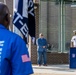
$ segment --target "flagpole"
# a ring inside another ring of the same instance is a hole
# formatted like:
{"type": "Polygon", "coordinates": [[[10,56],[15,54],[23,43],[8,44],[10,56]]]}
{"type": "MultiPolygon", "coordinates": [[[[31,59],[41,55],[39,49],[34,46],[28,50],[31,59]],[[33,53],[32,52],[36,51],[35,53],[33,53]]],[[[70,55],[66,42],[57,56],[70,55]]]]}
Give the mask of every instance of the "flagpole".
{"type": "Polygon", "coordinates": [[[5,5],[6,4],[6,0],[4,0],[5,5]]]}
{"type": "MultiPolygon", "coordinates": [[[[13,16],[14,14],[14,10],[15,4],[15,0],[13,0],[13,16]]],[[[15,30],[15,26],[13,24],[13,33],[15,30]]]]}

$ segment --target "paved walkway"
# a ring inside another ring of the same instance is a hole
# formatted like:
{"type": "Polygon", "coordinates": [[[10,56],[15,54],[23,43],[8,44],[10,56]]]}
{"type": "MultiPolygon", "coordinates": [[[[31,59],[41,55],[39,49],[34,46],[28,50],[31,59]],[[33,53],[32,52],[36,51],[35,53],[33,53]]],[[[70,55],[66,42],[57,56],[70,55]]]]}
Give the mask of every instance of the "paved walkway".
{"type": "Polygon", "coordinates": [[[63,64],[65,65],[54,65],[42,66],[39,67],[38,65],[33,65],[34,74],[32,75],[76,75],[76,69],[70,69],[68,64],[63,64]]]}

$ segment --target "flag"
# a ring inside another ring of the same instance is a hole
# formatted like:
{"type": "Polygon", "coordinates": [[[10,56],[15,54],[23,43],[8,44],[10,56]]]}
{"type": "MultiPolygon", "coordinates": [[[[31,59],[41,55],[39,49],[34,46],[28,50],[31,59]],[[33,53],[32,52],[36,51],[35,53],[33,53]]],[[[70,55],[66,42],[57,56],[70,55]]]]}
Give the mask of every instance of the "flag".
{"type": "Polygon", "coordinates": [[[14,5],[15,3],[14,8],[14,12],[13,23],[19,30],[22,34],[23,36],[24,41],[27,43],[28,41],[28,35],[32,36],[30,37],[33,38],[34,41],[35,37],[35,19],[34,15],[35,17],[34,12],[34,5],[33,0],[14,0],[14,5]],[[29,22],[30,22],[30,23],[29,24],[29,22]]]}
{"type": "Polygon", "coordinates": [[[30,60],[30,59],[26,54],[21,56],[22,58],[22,62],[29,62],[30,60]]]}
{"type": "Polygon", "coordinates": [[[28,0],[28,6],[29,4],[28,11],[28,23],[29,33],[30,37],[31,35],[32,41],[35,45],[36,42],[35,35],[35,19],[34,8],[34,4],[33,0],[28,0]]]}

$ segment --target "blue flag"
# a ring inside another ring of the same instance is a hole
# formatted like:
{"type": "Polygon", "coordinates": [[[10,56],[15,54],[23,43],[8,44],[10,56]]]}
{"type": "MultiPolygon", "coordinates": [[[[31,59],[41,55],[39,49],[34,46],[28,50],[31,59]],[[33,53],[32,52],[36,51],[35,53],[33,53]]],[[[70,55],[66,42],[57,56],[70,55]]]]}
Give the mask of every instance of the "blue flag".
{"type": "Polygon", "coordinates": [[[31,37],[34,44],[36,44],[35,33],[35,18],[34,9],[34,5],[33,0],[28,0],[28,6],[29,4],[28,11],[28,22],[29,34],[31,37]]]}
{"type": "Polygon", "coordinates": [[[28,42],[27,38],[28,40],[28,35],[30,35],[34,40],[35,38],[35,21],[34,8],[33,0],[14,0],[15,4],[14,2],[15,6],[14,4],[14,14],[13,23],[19,30],[22,34],[25,42],[27,43],[28,42]],[[33,19],[33,17],[34,17],[34,18],[33,19]],[[34,29],[33,30],[33,28],[34,28],[34,29]]]}

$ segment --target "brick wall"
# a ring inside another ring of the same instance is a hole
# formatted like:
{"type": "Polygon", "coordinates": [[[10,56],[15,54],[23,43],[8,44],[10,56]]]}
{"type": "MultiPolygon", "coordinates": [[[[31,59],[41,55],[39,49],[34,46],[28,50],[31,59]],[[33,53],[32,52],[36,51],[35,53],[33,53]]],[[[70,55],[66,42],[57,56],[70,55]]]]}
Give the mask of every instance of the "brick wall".
{"type": "MultiPolygon", "coordinates": [[[[39,5],[37,4],[36,3],[37,9],[35,9],[35,15],[36,21],[35,19],[36,23],[36,35],[35,33],[37,39],[39,35],[39,5]]],[[[32,63],[35,63],[36,65],[37,61],[37,49],[36,45],[31,44],[31,57],[32,63]]]]}
{"type": "Polygon", "coordinates": [[[68,64],[69,62],[69,55],[66,53],[52,53],[48,52],[47,55],[47,64],[68,64]]]}

